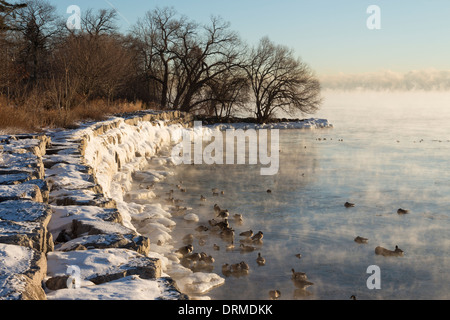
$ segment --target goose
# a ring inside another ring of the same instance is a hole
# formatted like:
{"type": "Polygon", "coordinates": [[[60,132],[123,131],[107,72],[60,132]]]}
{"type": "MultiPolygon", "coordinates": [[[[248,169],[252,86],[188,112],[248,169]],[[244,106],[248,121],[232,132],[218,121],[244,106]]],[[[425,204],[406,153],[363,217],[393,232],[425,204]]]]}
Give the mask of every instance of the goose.
{"type": "Polygon", "coordinates": [[[223,210],[220,210],[218,214],[217,213],[217,217],[223,218],[227,218],[229,215],[229,213],[227,209],[223,210]]]}
{"type": "Polygon", "coordinates": [[[265,265],[266,260],[261,255],[261,253],[258,253],[258,257],[256,259],[256,263],[257,261],[258,265],[262,266],[265,265]]]}
{"type": "Polygon", "coordinates": [[[306,280],[307,278],[307,277],[306,273],[302,272],[296,272],[293,268],[291,269],[292,273],[292,279],[297,280],[306,280]]]}
{"type": "Polygon", "coordinates": [[[389,250],[380,246],[378,246],[375,248],[375,252],[377,255],[390,256],[403,256],[404,252],[396,245],[394,250],[389,250]]]}
{"type": "Polygon", "coordinates": [[[226,263],[222,265],[222,272],[223,274],[227,274],[231,272],[231,266],[227,263],[226,263]]]}
{"type": "Polygon", "coordinates": [[[240,244],[241,251],[246,252],[251,252],[255,250],[255,247],[251,246],[243,245],[245,244],[240,244]]]}
{"type": "Polygon", "coordinates": [[[240,269],[243,270],[248,271],[250,268],[248,264],[246,262],[242,261],[238,264],[240,265],[240,269]]]}
{"type": "Polygon", "coordinates": [[[191,244],[189,244],[185,246],[178,249],[177,252],[178,252],[184,256],[192,252],[194,248],[193,247],[191,244]]]}
{"type": "Polygon", "coordinates": [[[281,296],[281,292],[278,290],[270,290],[269,293],[269,297],[273,300],[277,299],[281,296]]]}
{"type": "Polygon", "coordinates": [[[261,231],[259,231],[259,232],[252,236],[251,239],[254,241],[258,241],[262,240],[263,236],[263,232],[261,231]]]}
{"type": "Polygon", "coordinates": [[[353,240],[356,242],[362,244],[364,244],[368,242],[368,239],[367,238],[363,238],[363,237],[358,236],[353,240]]]}
{"type": "Polygon", "coordinates": [[[241,267],[240,263],[235,263],[237,264],[232,264],[231,267],[231,271],[234,272],[239,272],[241,268],[241,267]]]}
{"type": "Polygon", "coordinates": [[[356,205],[354,203],[346,202],[344,205],[346,208],[353,207],[356,205]]]}
{"type": "Polygon", "coordinates": [[[228,219],[225,218],[224,220],[216,223],[216,227],[217,226],[222,230],[224,230],[230,227],[229,224],[228,219]]]}
{"type": "Polygon", "coordinates": [[[404,209],[400,208],[397,210],[398,215],[399,214],[405,214],[409,213],[409,210],[404,209]]]}
{"type": "Polygon", "coordinates": [[[220,235],[225,238],[229,238],[232,239],[234,236],[234,230],[230,228],[226,228],[221,231],[220,235]]]}
{"type": "Polygon", "coordinates": [[[234,214],[233,219],[234,217],[235,222],[240,223],[244,222],[243,221],[243,217],[242,214],[234,214]]]}
{"type": "Polygon", "coordinates": [[[196,228],[194,229],[199,232],[203,231],[207,231],[209,229],[205,226],[201,225],[196,228]]]}
{"type": "Polygon", "coordinates": [[[253,235],[253,231],[251,230],[249,230],[247,231],[242,232],[238,235],[246,237],[252,237],[253,235]]]}

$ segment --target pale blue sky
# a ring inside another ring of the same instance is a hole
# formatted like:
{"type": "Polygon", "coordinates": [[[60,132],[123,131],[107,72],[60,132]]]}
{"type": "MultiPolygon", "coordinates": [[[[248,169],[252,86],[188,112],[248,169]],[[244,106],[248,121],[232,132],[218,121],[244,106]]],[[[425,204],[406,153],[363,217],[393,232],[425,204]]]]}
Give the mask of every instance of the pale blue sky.
{"type": "Polygon", "coordinates": [[[78,5],[82,11],[91,8],[109,8],[111,4],[119,11],[121,29],[125,30],[147,11],[157,7],[172,6],[179,12],[196,21],[206,23],[211,15],[218,15],[231,23],[231,28],[239,33],[243,39],[249,43],[255,43],[262,37],[268,35],[274,42],[289,46],[320,75],[342,73],[360,73],[387,70],[398,72],[427,69],[450,70],[450,0],[444,0],[300,0],[130,0],[50,0],[64,16],[69,17],[66,10],[69,5],[78,5]],[[370,15],[366,11],[369,5],[378,5],[381,10],[381,30],[369,30],[365,24],[370,15]]]}

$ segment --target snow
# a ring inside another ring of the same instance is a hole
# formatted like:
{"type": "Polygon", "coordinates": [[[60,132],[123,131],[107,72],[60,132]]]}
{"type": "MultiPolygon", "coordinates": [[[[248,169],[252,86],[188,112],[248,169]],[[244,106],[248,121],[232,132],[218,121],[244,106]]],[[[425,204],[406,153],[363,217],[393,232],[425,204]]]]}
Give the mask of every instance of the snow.
{"type": "MultiPolygon", "coordinates": [[[[176,163],[171,156],[158,156],[159,151],[181,141],[183,134],[188,133],[195,139],[212,135],[215,130],[238,129],[287,129],[298,128],[307,129],[331,127],[327,120],[311,119],[299,123],[253,124],[222,124],[185,129],[181,124],[166,125],[163,121],[154,122],[142,121],[135,125],[127,124],[123,118],[113,117],[106,121],[85,125],[79,129],[50,133],[56,149],[63,146],[68,149],[62,152],[45,156],[45,161],[56,164],[46,170],[46,178],[52,185],[50,200],[65,197],[75,200],[79,205],[69,206],[59,206],[52,203],[53,215],[48,227],[54,238],[65,228],[70,228],[72,220],[76,219],[109,233],[129,234],[132,232],[150,237],[151,250],[147,257],[159,258],[162,268],[163,276],[171,276],[176,282],[181,291],[202,299],[209,299],[204,294],[223,284],[225,280],[215,273],[194,272],[180,265],[179,259],[171,243],[172,238],[171,233],[175,224],[169,211],[170,207],[158,204],[151,186],[162,181],[168,176],[173,174],[169,168],[176,163]],[[115,209],[105,209],[90,204],[96,195],[92,189],[96,183],[102,188],[104,196],[115,200],[119,212],[123,219],[123,224],[108,222],[104,220],[105,215],[111,215],[115,209]],[[87,143],[84,158],[77,152],[79,140],[86,138],[87,143]],[[95,129],[102,125],[113,125],[106,133],[100,134],[95,133],[95,129]],[[92,167],[97,181],[90,181],[85,165],[92,167]],[[159,169],[142,171],[150,164],[159,169]],[[140,185],[139,189],[133,189],[133,182],[140,185]]],[[[122,279],[96,285],[87,280],[82,282],[81,289],[64,289],[47,292],[48,299],[111,299],[128,300],[170,298],[162,279],[153,280],[143,279],[138,276],[128,276],[122,279]]],[[[110,248],[68,252],[56,251],[48,253],[48,276],[65,275],[68,265],[78,265],[84,278],[97,274],[106,274],[116,267],[127,263],[140,255],[132,250],[110,248]]],[[[10,153],[0,152],[0,159],[2,166],[23,167],[34,162],[35,158],[26,153],[26,148],[34,147],[39,141],[19,140],[3,151],[14,150],[14,154],[10,153]]],[[[25,263],[30,254],[29,249],[16,246],[0,245],[0,274],[4,268],[22,270],[27,267],[25,263]]],[[[200,220],[195,213],[187,212],[184,216],[185,220],[196,221],[200,220]]]]}

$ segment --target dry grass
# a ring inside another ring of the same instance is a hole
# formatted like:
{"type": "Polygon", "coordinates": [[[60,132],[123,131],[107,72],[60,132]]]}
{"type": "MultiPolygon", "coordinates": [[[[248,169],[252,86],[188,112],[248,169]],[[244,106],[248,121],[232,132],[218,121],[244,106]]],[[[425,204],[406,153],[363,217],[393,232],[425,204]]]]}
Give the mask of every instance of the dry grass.
{"type": "Polygon", "coordinates": [[[4,97],[0,96],[0,134],[34,133],[40,132],[46,129],[63,128],[75,128],[79,122],[91,120],[96,121],[100,121],[105,119],[109,116],[118,113],[131,112],[141,110],[145,107],[141,102],[132,103],[123,101],[110,103],[104,100],[96,100],[79,106],[69,110],[59,109],[47,109],[40,107],[34,107],[27,105],[16,106],[8,103],[4,97]]]}

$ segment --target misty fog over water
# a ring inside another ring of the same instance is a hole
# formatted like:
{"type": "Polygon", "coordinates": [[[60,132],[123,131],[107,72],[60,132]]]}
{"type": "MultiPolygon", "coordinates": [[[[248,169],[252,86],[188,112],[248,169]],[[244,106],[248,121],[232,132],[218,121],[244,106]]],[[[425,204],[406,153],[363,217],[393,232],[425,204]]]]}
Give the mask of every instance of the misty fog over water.
{"type": "Polygon", "coordinates": [[[160,194],[167,192],[182,180],[187,192],[176,195],[199,216],[200,222],[188,222],[178,218],[173,234],[175,248],[183,245],[181,238],[188,233],[199,235],[195,228],[216,217],[213,209],[214,203],[229,210],[231,216],[237,213],[242,214],[244,223],[238,224],[230,217],[229,221],[235,232],[235,250],[225,250],[227,243],[217,233],[205,232],[200,246],[196,237],[193,244],[195,252],[203,251],[215,258],[213,271],[225,278],[225,284],[207,293],[212,299],[269,299],[269,290],[280,289],[282,299],[350,299],[351,294],[360,299],[449,299],[450,230],[450,94],[409,92],[400,93],[324,92],[325,100],[321,110],[315,117],[328,119],[335,128],[312,130],[280,130],[280,159],[278,175],[262,176],[258,165],[179,165],[174,168],[174,174],[158,186],[160,194]],[[243,253],[239,250],[239,233],[250,229],[255,233],[261,230],[264,234],[263,243],[255,245],[256,251],[243,253]],[[247,275],[222,275],[222,265],[241,262],[248,262],[250,269],[247,275]],[[370,265],[379,265],[381,272],[381,289],[368,289],[366,283],[371,274],[365,272],[370,265]],[[404,251],[404,257],[384,257],[374,254],[375,247],[380,246],[393,250],[396,245],[404,251]],[[303,289],[291,280],[292,270],[305,272],[312,285],[303,289]],[[259,251],[267,263],[261,267],[255,262],[259,251]],[[358,244],[353,240],[357,236],[368,238],[368,244],[358,244]],[[224,195],[212,196],[211,188],[223,189],[224,195]],[[400,207],[410,212],[401,216],[397,212],[400,207]],[[346,201],[356,204],[351,209],[344,206],[346,201]],[[206,196],[206,201],[200,201],[200,195],[206,196]],[[221,249],[213,250],[214,243],[221,249]]]}

